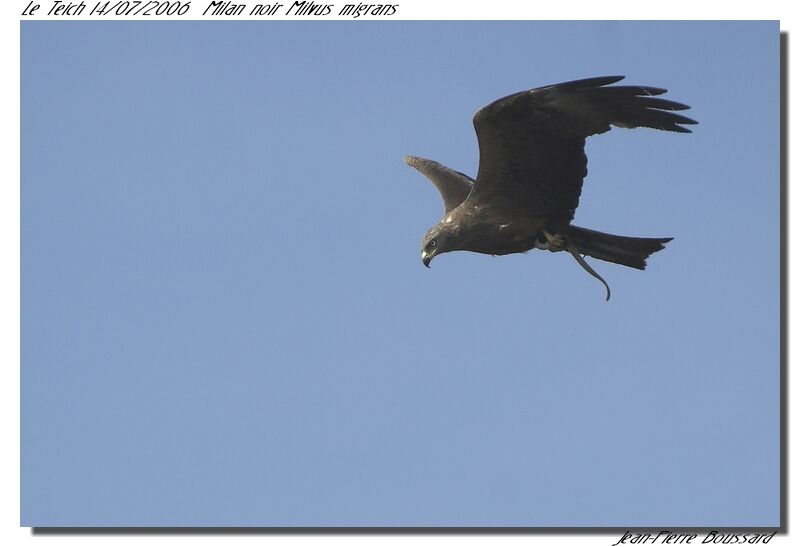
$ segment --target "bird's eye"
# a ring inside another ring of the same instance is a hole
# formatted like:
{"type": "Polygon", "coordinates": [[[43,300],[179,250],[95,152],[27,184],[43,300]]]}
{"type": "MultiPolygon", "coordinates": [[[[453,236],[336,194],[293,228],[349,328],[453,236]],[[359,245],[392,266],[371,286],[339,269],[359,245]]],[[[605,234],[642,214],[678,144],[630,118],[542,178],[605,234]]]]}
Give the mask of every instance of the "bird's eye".
{"type": "Polygon", "coordinates": [[[437,243],[435,239],[433,239],[427,244],[428,249],[432,249],[435,248],[437,243]]]}

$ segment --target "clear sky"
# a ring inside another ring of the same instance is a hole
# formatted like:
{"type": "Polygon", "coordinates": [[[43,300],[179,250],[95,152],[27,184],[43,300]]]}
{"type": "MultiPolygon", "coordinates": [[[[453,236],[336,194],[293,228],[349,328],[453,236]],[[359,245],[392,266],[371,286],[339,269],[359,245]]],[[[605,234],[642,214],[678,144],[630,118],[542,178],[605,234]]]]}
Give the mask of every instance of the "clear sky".
{"type": "Polygon", "coordinates": [[[22,525],[465,526],[777,526],[779,517],[779,41],[777,22],[742,23],[414,22],[89,23],[27,22],[21,32],[22,525]],[[442,206],[434,187],[401,160],[404,154],[422,155],[474,176],[479,156],[470,118],[479,107],[512,92],[560,81],[622,73],[629,83],[666,87],[700,123],[690,135],[618,129],[588,142],[589,171],[575,223],[616,234],[675,238],[642,272],[593,260],[613,289],[613,299],[566,254],[535,252],[503,257],[451,252],[424,268],[418,254],[422,234],[441,217],[442,206]]]}

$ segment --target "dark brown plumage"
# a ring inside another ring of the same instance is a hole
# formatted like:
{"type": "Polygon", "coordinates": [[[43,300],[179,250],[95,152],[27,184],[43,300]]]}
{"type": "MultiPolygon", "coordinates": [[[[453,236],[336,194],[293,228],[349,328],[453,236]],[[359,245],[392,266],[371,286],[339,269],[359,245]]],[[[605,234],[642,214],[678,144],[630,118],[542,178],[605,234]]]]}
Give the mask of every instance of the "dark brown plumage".
{"type": "Polygon", "coordinates": [[[587,271],[603,282],[610,298],[609,286],[585,261],[583,255],[644,270],[648,255],[661,249],[672,238],[640,238],[611,235],[571,225],[587,171],[587,161],[584,149],[586,137],[610,130],[612,125],[627,128],[646,127],[675,132],[691,132],[685,126],[697,122],[674,112],[690,108],[683,104],[656,97],[667,91],[660,88],[641,86],[610,86],[625,77],[619,75],[573,81],[519,92],[500,99],[479,110],[472,119],[479,142],[480,162],[476,180],[424,157],[406,156],[405,161],[432,181],[439,191],[445,204],[445,216],[423,237],[422,261],[427,267],[434,257],[445,252],[461,250],[497,255],[524,252],[536,248],[554,251],[568,250],[587,271]]]}

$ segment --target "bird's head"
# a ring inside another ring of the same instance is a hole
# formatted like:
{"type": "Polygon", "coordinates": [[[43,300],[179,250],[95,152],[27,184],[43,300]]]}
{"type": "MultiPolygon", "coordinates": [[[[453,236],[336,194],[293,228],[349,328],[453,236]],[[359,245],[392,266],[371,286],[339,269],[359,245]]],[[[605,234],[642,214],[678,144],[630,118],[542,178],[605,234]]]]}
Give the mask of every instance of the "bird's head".
{"type": "Polygon", "coordinates": [[[434,257],[449,251],[458,250],[456,244],[456,233],[453,225],[441,222],[428,231],[422,240],[421,255],[423,264],[430,268],[429,264],[434,257]]]}

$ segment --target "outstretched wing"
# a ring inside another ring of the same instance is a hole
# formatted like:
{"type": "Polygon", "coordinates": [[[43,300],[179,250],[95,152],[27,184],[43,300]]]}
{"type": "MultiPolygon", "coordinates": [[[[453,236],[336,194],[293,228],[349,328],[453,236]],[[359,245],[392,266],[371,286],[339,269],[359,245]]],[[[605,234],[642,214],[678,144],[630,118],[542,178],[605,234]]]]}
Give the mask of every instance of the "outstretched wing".
{"type": "Polygon", "coordinates": [[[480,164],[471,199],[508,207],[566,222],[571,221],[578,204],[587,165],[584,149],[585,137],[606,132],[614,125],[627,128],[646,127],[675,132],[691,132],[685,125],[697,122],[673,112],[688,109],[686,105],[656,97],[667,91],[661,88],[638,86],[608,86],[621,80],[625,76],[610,76],[573,81],[520,92],[500,99],[479,110],[472,119],[479,140],[480,164]]]}
{"type": "Polygon", "coordinates": [[[470,177],[431,160],[414,156],[405,156],[405,162],[419,171],[424,175],[436,186],[442,197],[445,207],[445,214],[456,207],[466,199],[472,189],[474,181],[470,177]]]}

